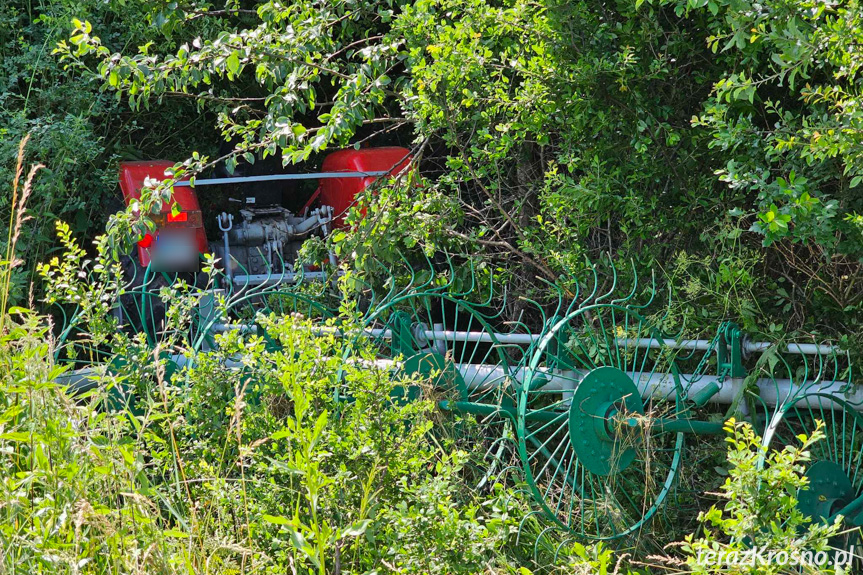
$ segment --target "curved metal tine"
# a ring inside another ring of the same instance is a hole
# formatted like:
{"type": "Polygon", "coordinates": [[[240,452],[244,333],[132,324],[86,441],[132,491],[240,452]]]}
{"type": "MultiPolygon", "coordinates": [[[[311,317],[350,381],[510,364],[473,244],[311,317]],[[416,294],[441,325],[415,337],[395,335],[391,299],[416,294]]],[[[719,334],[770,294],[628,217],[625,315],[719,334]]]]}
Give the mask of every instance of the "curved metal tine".
{"type": "Polygon", "coordinates": [[[608,292],[598,297],[594,300],[594,304],[598,304],[602,302],[605,298],[609,297],[613,294],[616,289],[618,278],[616,267],[610,253],[607,255],[609,264],[611,268],[612,274],[612,285],[608,292]]]}
{"type": "Polygon", "coordinates": [[[556,549],[553,558],[553,564],[556,565],[558,560],[559,555],[562,548],[572,540],[570,537],[564,537],[556,549]]]}
{"type": "Polygon", "coordinates": [[[672,286],[668,284],[666,293],[667,293],[665,312],[661,318],[659,319],[657,323],[663,324],[670,315],[672,307],[672,286]]]}
{"type": "Polygon", "coordinates": [[[410,279],[407,287],[403,290],[397,291],[396,281],[395,276],[389,268],[376,258],[372,258],[377,267],[383,272],[389,274],[388,289],[387,293],[383,294],[378,304],[379,307],[385,305],[386,302],[391,302],[397,297],[408,292],[415,279],[415,275],[412,267],[408,266],[408,270],[410,275],[410,279]]]}
{"type": "MultiPolygon", "coordinates": [[[[546,325],[548,322],[548,318],[545,311],[539,302],[527,297],[520,297],[519,300],[529,303],[538,311],[542,319],[543,329],[546,329],[546,325]]],[[[530,328],[519,319],[518,321],[508,322],[523,328],[525,333],[530,333],[530,328]]],[[[525,314],[523,309],[520,315],[525,314]]]]}
{"type": "MultiPolygon", "coordinates": [[[[454,297],[462,297],[469,294],[461,294],[450,289],[455,284],[456,271],[452,261],[452,256],[446,251],[444,251],[446,262],[449,269],[449,274],[448,279],[444,285],[440,287],[440,291],[451,292],[454,297]]],[[[433,281],[434,276],[434,272],[432,272],[432,276],[429,282],[433,281]]]]}
{"type": "MultiPolygon", "coordinates": [[[[520,502],[520,498],[524,497],[525,493],[517,488],[513,488],[504,494],[501,500],[500,500],[504,509],[508,509],[513,501],[520,502]]],[[[498,473],[498,477],[506,477],[506,474],[510,472],[519,472],[520,468],[510,465],[505,467],[498,473]]]]}
{"type": "MultiPolygon", "coordinates": [[[[300,263],[295,261],[293,264],[286,265],[281,253],[279,253],[280,266],[284,271],[289,266],[294,275],[294,285],[303,285],[305,283],[305,277],[306,273],[305,266],[300,263]]],[[[328,282],[325,276],[320,284],[324,285],[328,282]]],[[[321,267],[322,271],[325,268],[321,267]]],[[[321,290],[322,294],[323,290],[321,290]]]]}
{"type": "MultiPolygon", "coordinates": [[[[554,313],[551,315],[557,315],[560,311],[565,300],[563,290],[556,282],[552,282],[543,278],[536,278],[541,282],[552,288],[557,293],[557,302],[554,313]]],[[[525,297],[521,297],[522,301],[527,301],[531,303],[542,312],[543,320],[543,325],[547,321],[545,312],[542,306],[534,300],[525,297]]],[[[573,298],[573,302],[578,300],[579,282],[576,281],[576,293],[573,298]]]]}
{"type": "Polygon", "coordinates": [[[221,316],[214,314],[206,323],[199,323],[199,327],[194,338],[190,342],[190,355],[193,356],[202,351],[205,343],[211,348],[216,348],[216,341],[212,333],[213,326],[221,316]]]}
{"type": "Polygon", "coordinates": [[[547,532],[556,530],[556,527],[550,526],[542,530],[536,538],[534,545],[534,559],[538,561],[539,555],[539,545],[544,539],[547,532]]]}
{"type": "Polygon", "coordinates": [[[276,254],[283,278],[287,270],[290,270],[293,275],[293,284],[297,285],[301,284],[305,274],[305,271],[302,265],[299,266],[300,270],[298,274],[296,267],[290,264],[286,265],[285,261],[282,255],[281,251],[277,251],[276,254]]]}
{"type": "MultiPolygon", "coordinates": [[[[283,291],[288,292],[283,287],[288,283],[284,281],[285,278],[286,268],[283,267],[279,277],[272,274],[272,268],[268,266],[268,274],[263,283],[250,287],[247,279],[243,287],[232,294],[227,303],[226,307],[229,309],[236,309],[241,304],[248,304],[251,310],[256,311],[253,301],[255,298],[265,307],[269,306],[265,296],[283,291]]],[[[294,287],[298,286],[295,282],[294,287]]]]}
{"type": "Polygon", "coordinates": [[[417,273],[416,266],[414,266],[403,252],[399,251],[399,256],[403,263],[404,268],[410,273],[410,280],[408,284],[401,294],[414,293],[421,291],[433,284],[434,278],[434,270],[433,265],[429,258],[423,254],[426,259],[427,264],[426,268],[429,274],[428,278],[421,283],[417,283],[421,275],[417,273]]]}
{"type": "Polygon", "coordinates": [[[140,266],[136,265],[131,266],[131,278],[124,284],[121,287],[126,290],[130,289],[133,284],[134,284],[140,270],[140,266]]]}
{"type": "Polygon", "coordinates": [[[248,304],[250,309],[254,312],[254,307],[251,303],[250,299],[253,294],[251,289],[249,289],[248,270],[241,264],[237,262],[238,266],[246,277],[245,283],[238,289],[234,289],[234,283],[226,290],[226,297],[225,308],[226,312],[235,314],[242,304],[248,304]]]}
{"type": "Polygon", "coordinates": [[[748,397],[752,399],[756,405],[756,409],[762,410],[765,416],[764,429],[759,429],[760,435],[762,436],[766,435],[771,427],[772,426],[778,423],[778,414],[782,412],[782,407],[779,402],[771,408],[760,394],[756,393],[748,392],[748,397]]]}
{"type": "Polygon", "coordinates": [[[249,285],[249,276],[248,269],[235,259],[237,266],[243,273],[242,275],[246,278],[244,284],[237,290],[235,281],[236,277],[236,274],[233,275],[231,280],[226,289],[226,294],[230,294],[229,300],[235,296],[239,297],[239,294],[245,293],[249,285]]]}
{"type": "MultiPolygon", "coordinates": [[[[266,265],[267,272],[265,280],[257,286],[253,285],[247,290],[247,295],[261,295],[273,288],[272,285],[277,285],[283,283],[285,279],[285,270],[283,267],[278,276],[274,276],[273,271],[273,267],[269,264],[266,265]]],[[[257,251],[263,261],[263,253],[258,246],[257,251]]]]}
{"type": "MultiPolygon", "coordinates": [[[[692,378],[691,383],[698,381],[702,376],[706,374],[710,365],[710,361],[719,342],[719,334],[717,331],[700,360],[693,372],[693,374],[697,376],[692,378]]],[[[688,361],[695,353],[694,349],[691,354],[680,359],[683,361],[688,361]]]]}
{"type": "Polygon", "coordinates": [[[525,524],[529,519],[535,515],[540,515],[544,513],[537,510],[533,510],[525,514],[525,515],[519,523],[519,526],[517,530],[517,534],[515,543],[517,546],[520,542],[521,535],[524,529],[525,524]]]}
{"type": "Polygon", "coordinates": [[[648,308],[653,302],[655,298],[657,292],[656,285],[656,277],[655,270],[651,269],[651,280],[650,297],[646,303],[639,305],[634,304],[627,306],[634,310],[640,310],[648,308]]]}
{"type": "MultiPolygon", "coordinates": [[[[800,386],[796,391],[793,384],[794,378],[794,370],[782,354],[776,353],[778,360],[767,372],[773,381],[777,398],[777,406],[790,407],[801,397],[800,391],[804,386],[800,386]],[[776,377],[776,365],[781,365],[787,374],[788,378],[791,383],[789,387],[787,395],[783,397],[780,392],[779,383],[776,377]]],[[[808,369],[806,369],[804,375],[803,382],[808,374],[808,369]]]]}
{"type": "MultiPolygon", "coordinates": [[[[832,376],[829,384],[828,385],[830,388],[836,385],[840,377],[840,372],[841,368],[840,365],[839,356],[837,353],[835,345],[830,352],[830,360],[832,368],[831,371],[832,376]]],[[[846,385],[846,384],[839,388],[841,389],[846,385]]],[[[850,357],[849,359],[849,367],[850,365],[850,357]]],[[[821,343],[827,343],[822,341],[821,343]]],[[[820,348],[819,351],[819,356],[820,354],[820,348]]]]}
{"type": "MultiPolygon", "coordinates": [[[[831,386],[835,379],[827,383],[825,378],[826,368],[826,363],[824,357],[818,349],[817,352],[813,357],[812,376],[804,378],[800,388],[804,388],[807,392],[817,388],[817,391],[821,391],[825,388],[831,386]],[[815,362],[817,362],[817,370],[815,362]]],[[[810,363],[806,356],[802,356],[804,364],[808,375],[810,363]]]]}
{"type": "Polygon", "coordinates": [[[639,282],[634,260],[630,259],[633,275],[633,287],[629,294],[622,298],[613,299],[610,303],[614,305],[621,305],[625,304],[635,297],[637,291],[639,282]]]}
{"type": "MultiPolygon", "coordinates": [[[[697,367],[705,366],[705,369],[719,339],[715,336],[709,345],[706,351],[702,352],[702,356],[697,367]]],[[[676,357],[678,361],[684,362],[692,360],[698,352],[698,350],[693,348],[687,353],[682,349],[676,350],[676,357]]],[[[680,340],[685,330],[685,319],[678,333],[670,337],[669,339],[680,340]]],[[[694,373],[702,373],[696,370],[694,373]]]]}
{"type": "MultiPolygon", "coordinates": [[[[663,339],[669,339],[679,342],[683,337],[686,332],[686,318],[684,318],[678,330],[673,333],[666,333],[656,327],[663,339]]],[[[698,353],[697,349],[686,350],[682,348],[674,349],[674,355],[675,359],[682,362],[691,360],[698,353]]],[[[709,359],[712,351],[718,341],[718,330],[709,350],[702,355],[702,361],[709,359]]],[[[660,320],[661,323],[667,317],[668,309],[660,320]]]]}
{"type": "MultiPolygon", "coordinates": [[[[503,286],[503,292],[500,305],[496,307],[495,313],[482,312],[486,320],[494,320],[499,318],[504,314],[507,297],[507,288],[505,284],[503,286]]],[[[494,294],[493,274],[489,274],[488,291],[488,298],[481,302],[474,304],[469,304],[475,308],[491,308],[494,294]]]]}
{"type": "MultiPolygon", "coordinates": [[[[542,319],[542,326],[543,331],[528,345],[527,349],[523,349],[524,355],[523,361],[526,363],[528,359],[528,355],[543,337],[548,329],[548,320],[544,310],[540,304],[528,298],[519,298],[522,300],[534,305],[539,314],[542,319]]],[[[531,328],[520,319],[524,314],[526,310],[522,310],[518,319],[506,322],[506,326],[512,326],[510,333],[532,334],[531,328]]]]}
{"type": "MultiPolygon", "coordinates": [[[[450,296],[463,298],[476,294],[478,285],[474,261],[474,258],[467,258],[469,268],[470,284],[467,288],[461,291],[449,290],[450,296]]],[[[456,275],[455,267],[452,262],[452,256],[445,252],[447,260],[447,264],[450,269],[450,279],[448,283],[447,288],[455,285],[456,275]]],[[[486,303],[476,305],[488,305],[494,295],[490,289],[489,297],[486,303]]]]}
{"type": "MultiPolygon", "coordinates": [[[[563,313],[558,315],[564,316],[568,316],[576,310],[587,305],[589,300],[592,295],[588,298],[580,301],[579,297],[581,293],[582,286],[582,282],[575,278],[574,277],[576,288],[573,297],[563,313]]],[[[557,309],[560,310],[560,305],[557,309]]]]}
{"type": "MultiPolygon", "coordinates": [[[[812,379],[821,378],[821,384],[816,391],[825,392],[832,394],[837,393],[845,396],[851,382],[850,376],[847,382],[842,382],[838,390],[833,389],[837,384],[841,369],[840,366],[839,358],[834,347],[830,352],[828,360],[824,361],[824,355],[818,350],[817,356],[819,359],[819,368],[823,364],[829,362],[829,372],[827,368],[819,369],[819,374],[812,379]],[[829,378],[824,374],[830,374],[829,378]]],[[[843,398],[852,406],[860,405],[860,401],[853,401],[851,397],[843,398]]],[[[845,371],[850,374],[851,365],[850,360],[850,355],[848,355],[848,367],[845,371]]],[[[814,388],[814,385],[808,388],[810,390],[814,388]]]]}
{"type": "MultiPolygon", "coordinates": [[[[494,275],[491,271],[488,275],[488,296],[484,301],[476,304],[481,307],[490,307],[494,298],[494,275]]],[[[505,305],[507,298],[507,287],[504,283],[502,287],[503,291],[500,306],[498,306],[498,311],[495,315],[490,315],[489,318],[495,318],[499,317],[503,314],[505,305]]],[[[473,260],[470,260],[471,274],[471,283],[472,283],[470,291],[473,292],[478,284],[475,270],[473,260]]]]}
{"type": "MultiPolygon", "coordinates": [[[[293,299],[296,307],[296,294],[282,287],[289,285],[292,290],[303,286],[305,275],[305,270],[303,265],[294,265],[286,264],[281,252],[277,252],[279,262],[283,278],[286,271],[290,269],[293,274],[293,281],[289,284],[286,282],[277,282],[268,293],[273,294],[283,293],[289,296],[294,296],[293,299]]],[[[326,290],[327,281],[325,280],[320,282],[321,288],[316,296],[322,297],[326,290]]],[[[269,301],[265,303],[269,308],[269,301]]],[[[297,308],[292,311],[298,311],[297,308]]]]}
{"type": "Polygon", "coordinates": [[[378,293],[374,288],[374,286],[358,275],[352,275],[351,280],[360,284],[360,290],[351,290],[349,286],[343,281],[340,285],[340,289],[337,295],[343,300],[351,300],[356,302],[360,298],[355,298],[351,292],[367,293],[368,303],[367,309],[363,310],[357,306],[357,312],[363,317],[367,317],[375,310],[379,307],[378,293]]]}
{"type": "MultiPolygon", "coordinates": [[[[433,282],[434,274],[434,263],[424,251],[422,253],[424,258],[426,262],[426,268],[429,272],[429,279],[427,283],[422,286],[416,286],[418,290],[422,290],[426,286],[433,282]]],[[[406,261],[406,265],[409,265],[406,258],[402,258],[406,261]]],[[[414,266],[408,266],[412,268],[414,266]]]]}
{"type": "MultiPolygon", "coordinates": [[[[849,391],[854,387],[853,374],[853,365],[851,361],[850,351],[845,351],[844,356],[847,361],[847,366],[842,373],[841,377],[845,380],[840,388],[839,393],[850,397],[849,391]]],[[[859,401],[852,401],[850,398],[845,400],[851,405],[856,406],[863,404],[863,398],[859,401]]],[[[837,367],[837,378],[839,372],[837,367]]]]}
{"type": "MultiPolygon", "coordinates": [[[[403,252],[399,251],[398,254],[404,268],[409,273],[409,280],[405,287],[393,297],[400,297],[409,293],[420,291],[424,288],[432,283],[434,275],[432,271],[431,262],[428,262],[429,266],[428,268],[430,272],[428,280],[421,284],[417,283],[418,274],[415,267],[405,255],[403,252]]],[[[382,269],[393,275],[393,286],[395,283],[395,276],[390,269],[382,264],[382,269]]]]}
{"type": "Polygon", "coordinates": [[[54,354],[55,361],[66,363],[75,363],[81,361],[76,350],[82,346],[81,342],[75,339],[78,333],[87,334],[80,326],[79,318],[80,306],[76,306],[70,317],[62,306],[58,305],[64,319],[62,331],[57,337],[57,341],[62,343],[55,347],[54,354]],[[66,352],[66,357],[61,357],[61,352],[66,352]]]}
{"type": "MultiPolygon", "coordinates": [[[[256,286],[252,286],[248,288],[247,295],[259,295],[273,288],[272,287],[271,283],[275,277],[274,286],[285,282],[285,271],[284,266],[278,276],[273,275],[272,266],[268,264],[266,267],[267,271],[266,277],[264,281],[256,286]]],[[[263,252],[261,250],[258,246],[257,251],[262,260],[264,260],[263,252]]]]}
{"type": "MultiPolygon", "coordinates": [[[[593,299],[596,295],[599,287],[599,280],[597,270],[597,265],[589,260],[587,260],[591,272],[593,276],[593,288],[589,296],[584,299],[583,301],[578,304],[578,307],[585,307],[591,304],[593,299]]],[[[576,305],[574,301],[572,305],[576,305]]],[[[568,314],[570,310],[568,310],[567,313],[568,314]]]]}
{"type": "Polygon", "coordinates": [[[426,269],[429,275],[427,279],[422,283],[417,283],[418,274],[416,272],[416,266],[412,265],[409,259],[400,250],[399,254],[404,264],[405,269],[407,269],[411,275],[411,279],[406,289],[403,293],[413,292],[414,293],[422,291],[433,284],[435,276],[434,265],[430,258],[424,252],[423,255],[426,261],[426,269]]]}
{"type": "MultiPolygon", "coordinates": [[[[61,305],[52,306],[58,308],[63,317],[63,320],[61,324],[60,333],[56,336],[53,357],[55,361],[59,361],[61,349],[62,350],[66,349],[68,338],[72,331],[73,325],[65,309],[61,305]]],[[[77,315],[73,313],[72,317],[76,319],[77,315]]],[[[73,345],[70,341],[67,345],[73,345]]]]}

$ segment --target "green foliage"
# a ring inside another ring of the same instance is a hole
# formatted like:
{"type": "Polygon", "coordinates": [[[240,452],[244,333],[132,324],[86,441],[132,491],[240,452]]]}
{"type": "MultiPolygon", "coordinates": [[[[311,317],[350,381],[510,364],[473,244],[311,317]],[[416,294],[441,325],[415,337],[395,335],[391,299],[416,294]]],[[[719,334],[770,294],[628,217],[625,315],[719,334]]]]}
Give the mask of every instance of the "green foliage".
{"type": "MultiPolygon", "coordinates": [[[[854,192],[833,191],[836,181],[851,183],[852,173],[837,175],[836,158],[853,156],[853,137],[839,138],[845,147],[806,151],[770,122],[816,123],[814,96],[794,105],[779,92],[802,89],[800,80],[818,67],[804,63],[810,50],[793,48],[782,31],[813,34],[778,6],[761,12],[723,3],[698,5],[583,2],[543,5],[515,0],[495,4],[480,0],[360,3],[310,0],[297,3],[264,2],[238,15],[234,27],[216,27],[170,50],[139,42],[140,49],[115,50],[103,37],[101,23],[80,18],[57,52],[70,69],[90,70],[106,90],[141,111],[179,93],[214,115],[222,134],[238,143],[228,165],[254,155],[282,155],[286,162],[308,161],[329,147],[414,141],[415,162],[426,174],[400,177],[367,194],[349,219],[351,229],[333,238],[340,255],[362,269],[366,254],[416,246],[429,254],[442,249],[488,256],[515,292],[541,300],[548,292],[535,278],[554,280],[564,271],[584,270],[586,258],[633,259],[641,277],[693,256],[703,265],[698,282],[689,282],[692,299],[703,300],[720,291],[724,303],[672,318],[694,335],[733,314],[754,333],[782,323],[782,328],[828,331],[858,325],[860,234],[854,192]],[[742,34],[760,26],[765,29],[741,44],[742,34]],[[762,100],[767,85],[780,91],[762,100]]],[[[173,29],[198,20],[206,5],[190,1],[164,17],[173,29]]],[[[854,33],[828,17],[832,36],[824,38],[824,58],[841,59],[842,34],[854,33]]],[[[209,169],[217,160],[194,154],[173,177],[209,169]]],[[[117,226],[141,234],[147,223],[128,220],[117,226]]],[[[820,8],[800,21],[817,21],[820,8]]],[[[155,198],[168,193],[167,186],[156,189],[155,198]]]]}
{"type": "MultiPolygon", "coordinates": [[[[67,221],[75,234],[93,237],[103,228],[108,216],[122,205],[117,184],[117,161],[168,157],[185,158],[193,149],[212,147],[216,140],[206,122],[189,124],[189,112],[195,109],[192,102],[180,97],[164,103],[157,114],[133,112],[78,71],[70,69],[51,54],[57,43],[68,37],[72,18],[99,20],[103,41],[117,49],[155,41],[162,49],[170,49],[186,34],[205,33],[212,26],[196,20],[178,34],[152,24],[159,20],[161,2],[142,2],[122,0],[53,0],[49,1],[7,0],[0,7],[0,50],[4,56],[0,60],[0,185],[5,191],[14,179],[18,142],[29,133],[28,153],[46,165],[35,185],[27,207],[33,217],[25,226],[16,253],[31,265],[15,269],[11,300],[17,302],[25,300],[34,275],[33,263],[47,259],[54,250],[54,223],[58,218],[67,221]]],[[[0,203],[4,243],[11,198],[4,196],[0,203]]]]}
{"type": "MultiPolygon", "coordinates": [[[[111,266],[104,241],[96,261],[88,264],[65,223],[57,231],[68,253],[41,267],[52,302],[81,305],[80,334],[106,352],[106,360],[79,374],[66,373],[50,359],[55,355],[43,318],[21,309],[17,318],[7,317],[0,345],[0,453],[3,457],[1,543],[15,552],[4,555],[4,569],[11,573],[285,573],[366,573],[385,565],[389,572],[470,573],[515,570],[521,561],[510,545],[521,510],[511,490],[497,484],[492,492],[476,493],[465,484],[470,456],[446,436],[431,433],[432,402],[420,400],[405,403],[393,400],[395,388],[425,382],[395,378],[388,368],[375,366],[376,352],[361,339],[315,334],[320,325],[299,316],[260,316],[257,321],[269,340],[232,329],[219,336],[216,350],[194,355],[182,337],[167,338],[154,350],[141,338],[118,329],[109,307],[118,294],[117,266],[111,266]],[[195,358],[171,369],[170,354],[195,358]],[[80,271],[90,267],[97,273],[89,278],[80,271]]],[[[167,304],[168,332],[187,324],[194,299],[180,288],[160,294],[167,304]]],[[[341,331],[356,332],[352,308],[346,305],[338,322],[341,331]]]]}
{"type": "Polygon", "coordinates": [[[479,500],[460,485],[460,470],[466,455],[457,451],[446,455],[429,437],[428,402],[394,405],[388,396],[396,382],[385,372],[342,363],[338,341],[316,339],[308,322],[295,318],[268,324],[285,349],[267,352],[259,340],[247,342],[226,334],[219,352],[168,380],[159,368],[150,374],[148,394],[139,398],[140,414],[98,410],[111,386],[124,385],[140,368],[134,360],[110,375],[96,376],[97,388],[73,402],[55,382],[63,370],[45,359],[52,354],[38,317],[26,311],[2,339],[2,382],[3,510],[2,533],[5,568],[10,573],[53,572],[103,573],[108,572],[210,573],[251,572],[363,572],[386,563],[396,572],[478,572],[506,560],[498,557],[513,528],[504,490],[479,500]],[[355,401],[334,406],[331,393],[341,375],[355,401]],[[224,367],[224,359],[241,350],[247,367],[235,371],[224,367]]]}
{"type": "Polygon", "coordinates": [[[720,151],[724,166],[718,173],[729,186],[756,195],[752,230],[762,234],[766,245],[785,238],[795,241],[814,241],[829,254],[837,252],[859,258],[863,253],[859,232],[847,223],[860,208],[857,187],[863,177],[859,168],[860,143],[854,134],[860,121],[859,96],[855,88],[861,67],[854,54],[854,44],[861,31],[861,13],[859,3],[821,4],[805,1],[768,3],[762,7],[750,2],[707,1],[662,3],[672,5],[677,15],[695,16],[699,11],[707,45],[726,72],[718,78],[701,114],[693,117],[693,125],[710,133],[710,146],[720,151]]]}
{"type": "Polygon", "coordinates": [[[764,564],[757,560],[745,561],[749,550],[763,550],[765,560],[769,553],[784,553],[785,558],[800,557],[803,552],[815,553],[830,550],[830,540],[844,528],[838,519],[834,524],[811,523],[797,507],[797,492],[807,486],[804,465],[809,459],[809,449],[815,442],[826,440],[821,422],[811,436],[800,435],[800,446],[787,445],[783,449],[769,452],[751,426],[731,419],[726,424],[729,469],[727,478],[721,489],[722,497],[728,501],[721,508],[715,505],[698,517],[706,525],[700,537],[689,536],[683,549],[689,557],[687,563],[694,573],[717,573],[764,574],[805,572],[826,573],[825,567],[810,564],[800,567],[775,561],[764,564]],[[724,560],[717,560],[717,555],[745,559],[738,564],[724,560]]]}

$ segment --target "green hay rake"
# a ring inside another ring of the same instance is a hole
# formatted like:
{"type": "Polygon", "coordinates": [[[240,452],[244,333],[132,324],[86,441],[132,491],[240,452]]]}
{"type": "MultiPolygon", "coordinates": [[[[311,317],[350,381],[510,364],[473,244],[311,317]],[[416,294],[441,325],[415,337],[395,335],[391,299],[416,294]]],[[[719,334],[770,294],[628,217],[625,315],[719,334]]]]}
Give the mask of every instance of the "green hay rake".
{"type": "MultiPolygon", "coordinates": [[[[750,418],[770,448],[796,442],[797,434],[814,430],[817,420],[825,423],[828,438],[816,444],[807,473],[811,486],[798,497],[801,510],[814,521],[831,521],[841,514],[850,529],[863,525],[863,394],[852,384],[850,359],[836,347],[816,343],[774,344],[749,341],[734,323],[723,323],[711,339],[689,340],[662,331],[671,307],[671,296],[660,297],[653,282],[619,290],[617,270],[609,264],[611,288],[603,290],[595,266],[585,289],[567,290],[549,283],[549,302],[519,301],[519,315],[504,292],[499,294],[490,274],[468,262],[444,262],[381,264],[381,282],[349,276],[350,289],[334,290],[335,278],[322,282],[266,282],[253,288],[214,289],[212,280],[193,284],[160,274],[150,274],[148,281],[102,282],[104,300],[114,307],[116,319],[127,318],[126,329],[144,329],[148,346],[167,340],[184,342],[185,355],[169,356],[178,369],[219,344],[215,335],[229,329],[266,336],[256,318],[265,313],[297,313],[320,320],[336,318],[339,303],[351,298],[361,311],[361,329],[350,336],[373,342],[379,364],[394,372],[421,373],[434,387],[439,408],[474,418],[483,432],[477,442],[484,468],[480,485],[516,465],[537,509],[524,520],[542,517],[548,526],[580,539],[618,540],[636,536],[671,500],[685,463],[685,445],[701,436],[723,434],[722,417],[702,416],[710,405],[731,405],[729,411],[750,418]],[[172,312],[170,301],[179,293],[188,293],[193,304],[172,312]]],[[[76,364],[66,382],[79,388],[88,381],[87,361],[118,361],[110,342],[75,337],[90,330],[87,316],[68,306],[59,332],[58,359],[76,364]]],[[[408,402],[422,391],[406,388],[401,398],[408,402]]],[[[340,330],[330,322],[320,330],[340,330]]]]}

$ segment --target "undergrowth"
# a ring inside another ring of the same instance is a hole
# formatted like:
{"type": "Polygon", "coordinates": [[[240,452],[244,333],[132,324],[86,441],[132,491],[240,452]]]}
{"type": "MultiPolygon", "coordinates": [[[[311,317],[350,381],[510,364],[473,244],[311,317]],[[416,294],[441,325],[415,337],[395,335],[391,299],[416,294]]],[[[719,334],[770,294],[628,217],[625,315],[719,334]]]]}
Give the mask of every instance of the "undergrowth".
{"type": "MultiPolygon", "coordinates": [[[[69,356],[77,341],[64,341],[49,318],[23,308],[3,309],[0,335],[0,573],[127,574],[442,573],[649,573],[699,570],[693,558],[700,550],[743,545],[768,524],[763,506],[779,491],[786,496],[768,511],[787,521],[785,530],[771,532],[770,544],[791,547],[804,523],[794,512],[794,489],[805,487],[801,465],[808,446],[821,437],[802,438],[804,446],[771,455],[767,471],[753,467],[760,443],[753,431],[731,426],[730,475],[723,489],[729,501],[703,514],[706,529],[656,560],[639,553],[638,545],[615,552],[610,545],[582,543],[553,530],[532,511],[517,472],[503,471],[478,485],[477,471],[487,465],[472,447],[470,421],[440,416],[432,400],[401,401],[398,390],[427,384],[418,376],[395,376],[363,338],[339,337],[300,315],[260,316],[257,323],[268,338],[228,328],[208,353],[194,353],[181,328],[196,302],[181,289],[163,291],[168,335],[152,348],[141,335],[120,328],[110,309],[119,295],[116,268],[104,254],[89,264],[100,273],[86,276],[84,254],[60,225],[69,254],[42,268],[49,297],[85,306],[79,339],[99,350],[95,357],[69,356]]],[[[820,549],[834,533],[832,528],[808,528],[806,543],[820,549]]],[[[343,333],[357,332],[355,311],[345,303],[338,319],[343,333]]],[[[2,264],[7,277],[15,261],[13,250],[2,264]]],[[[22,202],[12,216],[26,218],[22,202]]],[[[30,193],[28,179],[17,202],[30,193]]]]}

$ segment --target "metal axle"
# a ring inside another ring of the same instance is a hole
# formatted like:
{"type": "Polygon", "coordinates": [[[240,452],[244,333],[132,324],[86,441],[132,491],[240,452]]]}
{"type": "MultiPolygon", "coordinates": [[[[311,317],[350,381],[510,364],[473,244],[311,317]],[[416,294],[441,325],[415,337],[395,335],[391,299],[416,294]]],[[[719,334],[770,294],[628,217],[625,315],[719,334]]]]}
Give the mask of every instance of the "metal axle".
{"type": "Polygon", "coordinates": [[[274,181],[296,180],[356,178],[379,177],[390,173],[385,171],[377,171],[361,172],[353,171],[351,172],[327,172],[292,174],[279,174],[255,176],[235,177],[203,179],[196,179],[193,184],[189,179],[174,183],[174,187],[192,187],[246,183],[274,181]]]}

